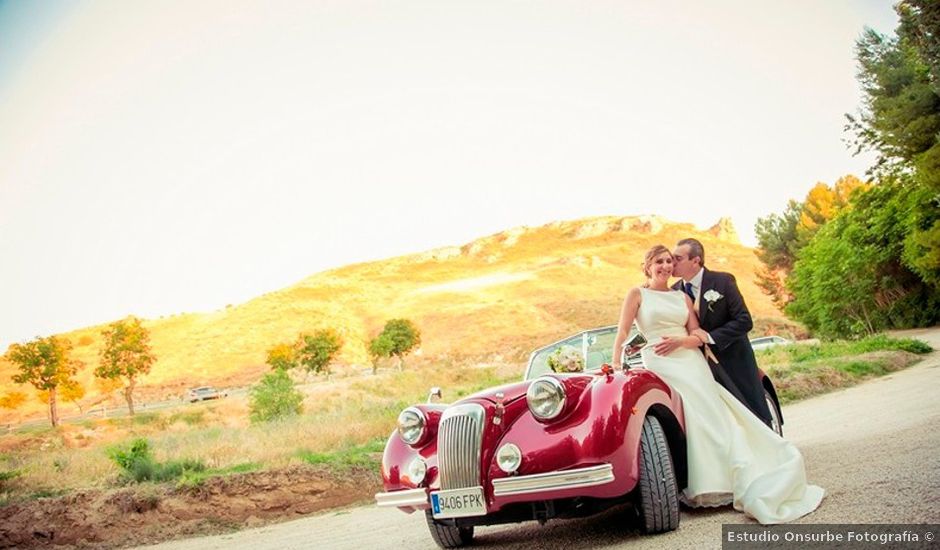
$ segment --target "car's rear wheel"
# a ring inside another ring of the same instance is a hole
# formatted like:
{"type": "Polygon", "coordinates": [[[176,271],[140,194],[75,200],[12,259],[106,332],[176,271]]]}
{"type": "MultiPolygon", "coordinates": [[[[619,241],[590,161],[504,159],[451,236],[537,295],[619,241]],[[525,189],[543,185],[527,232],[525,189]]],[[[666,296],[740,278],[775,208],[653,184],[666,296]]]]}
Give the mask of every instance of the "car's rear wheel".
{"type": "Polygon", "coordinates": [[[474,530],[473,526],[465,527],[457,527],[445,524],[434,519],[430,510],[426,510],[426,519],[430,533],[436,544],[442,548],[455,548],[465,546],[471,544],[473,537],[474,530]]]}
{"type": "Polygon", "coordinates": [[[659,533],[674,530],[679,526],[679,503],[677,482],[668,443],[663,429],[658,419],[652,416],[647,416],[644,421],[640,444],[639,471],[639,478],[638,482],[639,496],[636,506],[641,530],[645,533],[659,533]]]}
{"type": "Polygon", "coordinates": [[[783,424],[780,412],[776,402],[771,393],[765,388],[764,391],[765,400],[771,415],[771,429],[783,438],[783,424]]]}

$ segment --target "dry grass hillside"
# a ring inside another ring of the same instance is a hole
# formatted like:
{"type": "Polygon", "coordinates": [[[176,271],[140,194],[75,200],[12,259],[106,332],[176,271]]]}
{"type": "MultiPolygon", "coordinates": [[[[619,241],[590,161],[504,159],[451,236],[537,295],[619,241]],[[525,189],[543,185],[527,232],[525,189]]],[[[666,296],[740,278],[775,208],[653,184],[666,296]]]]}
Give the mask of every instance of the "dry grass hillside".
{"type": "MultiPolygon", "coordinates": [[[[265,351],[275,343],[294,340],[299,332],[331,327],[341,333],[346,341],[333,371],[339,374],[356,372],[370,364],[365,346],[389,318],[411,318],[422,332],[422,348],[411,361],[442,361],[449,364],[491,360],[520,362],[539,344],[588,327],[616,322],[621,301],[628,288],[643,282],[639,266],[645,251],[657,242],[672,246],[678,239],[693,235],[705,243],[709,268],[733,272],[755,318],[779,317],[779,313],[754,283],[757,260],[752,250],[739,244],[733,229],[725,220],[706,231],[653,216],[634,217],[599,217],[512,229],[459,246],[346,267],[315,274],[294,285],[220,311],[145,321],[158,359],[151,373],[140,381],[138,394],[144,401],[179,396],[186,387],[203,384],[234,386],[254,383],[265,369],[265,351]]],[[[77,377],[89,392],[82,403],[88,406],[102,399],[91,373],[97,361],[103,325],[63,334],[75,345],[75,356],[87,364],[77,377]]],[[[32,399],[17,412],[1,411],[7,422],[42,416],[44,410],[32,399]]],[[[9,380],[15,367],[0,359],[0,392],[18,388],[9,380]]],[[[64,404],[67,413],[74,407],[64,404]]]]}

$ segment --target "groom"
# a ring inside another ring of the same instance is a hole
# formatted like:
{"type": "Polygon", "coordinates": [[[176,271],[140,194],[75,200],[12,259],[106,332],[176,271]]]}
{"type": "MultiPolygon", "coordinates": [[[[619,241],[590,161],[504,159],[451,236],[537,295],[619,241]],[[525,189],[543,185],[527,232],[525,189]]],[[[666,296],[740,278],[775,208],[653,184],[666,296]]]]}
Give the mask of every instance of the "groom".
{"type": "Polygon", "coordinates": [[[727,387],[727,382],[716,375],[717,381],[723,385],[766,423],[770,426],[771,416],[758,375],[755,356],[747,335],[753,325],[751,317],[733,276],[727,273],[712,271],[705,268],[705,257],[703,245],[696,239],[688,238],[679,241],[674,252],[675,261],[673,274],[681,278],[671,288],[685,292],[690,296],[697,312],[701,329],[718,361],[736,388],[727,387]]]}

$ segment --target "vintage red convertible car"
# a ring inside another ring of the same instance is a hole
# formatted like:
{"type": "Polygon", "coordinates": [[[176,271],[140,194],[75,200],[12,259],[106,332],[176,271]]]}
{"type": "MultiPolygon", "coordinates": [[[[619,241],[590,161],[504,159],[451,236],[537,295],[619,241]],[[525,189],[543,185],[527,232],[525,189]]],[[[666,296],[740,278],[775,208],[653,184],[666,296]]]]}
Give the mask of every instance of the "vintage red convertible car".
{"type": "MultiPolygon", "coordinates": [[[[625,370],[615,371],[608,366],[617,326],[588,330],[536,350],[531,355],[523,381],[482,391],[452,404],[429,403],[407,407],[398,417],[398,427],[389,437],[381,463],[385,492],[375,495],[378,506],[397,507],[406,512],[423,511],[433,540],[444,549],[471,544],[475,526],[586,515],[629,501],[641,532],[656,533],[675,529],[679,522],[679,491],[686,485],[687,475],[683,409],[680,396],[653,372],[644,369],[638,355],[627,359],[625,370]],[[560,352],[574,349],[582,372],[554,372],[560,352]]],[[[761,373],[778,431],[783,421],[772,383],[761,373]]]]}

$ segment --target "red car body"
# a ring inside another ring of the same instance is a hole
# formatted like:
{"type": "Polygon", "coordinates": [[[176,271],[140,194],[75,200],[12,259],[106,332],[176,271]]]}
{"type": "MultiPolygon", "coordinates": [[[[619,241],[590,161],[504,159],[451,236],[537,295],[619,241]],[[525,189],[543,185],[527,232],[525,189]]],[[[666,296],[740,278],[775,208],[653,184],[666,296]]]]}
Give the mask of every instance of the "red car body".
{"type": "MultiPolygon", "coordinates": [[[[645,498],[640,482],[644,461],[655,455],[665,459],[654,477],[671,478],[666,492],[676,493],[687,484],[686,451],[682,398],[654,373],[639,367],[615,372],[606,366],[588,364],[588,373],[547,373],[527,380],[482,391],[452,404],[424,404],[409,408],[424,417],[424,427],[419,439],[408,445],[396,429],[388,439],[382,461],[382,474],[385,492],[376,495],[377,505],[397,507],[406,512],[425,511],[433,539],[444,547],[462,546],[472,540],[472,526],[589,514],[624,501],[637,502],[645,498]],[[467,517],[437,517],[437,507],[432,513],[431,494],[463,488],[481,487],[485,509],[467,517]],[[563,405],[555,418],[539,419],[531,410],[527,392],[532,384],[549,377],[560,383],[564,393],[563,405]],[[511,442],[522,455],[517,468],[507,473],[497,462],[497,451],[511,442]],[[418,459],[424,463],[418,479],[412,479],[409,467],[418,459]]],[[[678,494],[672,494],[675,510],[638,510],[641,521],[647,513],[645,532],[672,530],[678,525],[678,494]],[[648,523],[660,514],[675,516],[675,522],[648,523]]],[[[531,373],[539,350],[531,356],[527,377],[531,373]]],[[[588,342],[591,331],[579,334],[588,342]]],[[[611,326],[596,331],[611,331],[611,326]]]]}

